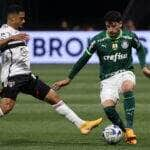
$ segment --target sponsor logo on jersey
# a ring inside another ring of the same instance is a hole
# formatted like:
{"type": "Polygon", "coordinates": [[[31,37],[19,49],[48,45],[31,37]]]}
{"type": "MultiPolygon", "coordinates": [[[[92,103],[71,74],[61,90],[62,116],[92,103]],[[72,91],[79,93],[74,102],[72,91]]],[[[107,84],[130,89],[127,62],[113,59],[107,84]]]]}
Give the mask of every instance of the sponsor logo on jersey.
{"type": "Polygon", "coordinates": [[[103,59],[107,61],[111,61],[116,62],[118,60],[122,60],[127,58],[128,56],[128,54],[127,53],[123,54],[119,53],[117,53],[113,55],[107,55],[103,56],[103,59]]]}
{"type": "Polygon", "coordinates": [[[128,41],[125,41],[125,40],[121,43],[121,47],[124,49],[126,49],[130,46],[129,45],[128,41]]]}
{"type": "Polygon", "coordinates": [[[117,43],[113,43],[112,45],[112,49],[115,50],[119,49],[118,48],[118,44],[117,43]]]}

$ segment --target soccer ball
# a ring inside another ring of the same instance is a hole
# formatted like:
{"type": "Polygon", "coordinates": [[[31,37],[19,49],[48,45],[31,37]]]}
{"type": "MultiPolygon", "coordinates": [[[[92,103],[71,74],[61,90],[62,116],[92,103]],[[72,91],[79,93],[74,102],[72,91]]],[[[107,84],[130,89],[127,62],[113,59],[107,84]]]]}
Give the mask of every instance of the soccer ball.
{"type": "Polygon", "coordinates": [[[123,132],[122,131],[119,127],[120,126],[114,125],[107,125],[109,126],[105,127],[102,134],[105,140],[108,144],[115,144],[119,143],[123,136],[123,132]]]}

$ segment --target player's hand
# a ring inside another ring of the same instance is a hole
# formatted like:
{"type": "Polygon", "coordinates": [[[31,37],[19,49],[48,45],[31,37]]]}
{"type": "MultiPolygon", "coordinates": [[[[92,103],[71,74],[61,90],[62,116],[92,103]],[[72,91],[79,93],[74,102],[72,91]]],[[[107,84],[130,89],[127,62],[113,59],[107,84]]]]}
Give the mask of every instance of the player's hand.
{"type": "Polygon", "coordinates": [[[11,40],[14,41],[24,41],[24,42],[29,40],[29,35],[25,33],[21,33],[11,36],[11,40]]]}
{"type": "Polygon", "coordinates": [[[150,69],[146,67],[143,68],[143,73],[146,77],[150,78],[150,69]]]}
{"type": "Polygon", "coordinates": [[[67,79],[55,82],[52,86],[51,86],[53,90],[58,90],[62,87],[68,85],[71,81],[71,79],[67,78],[67,79]]]}

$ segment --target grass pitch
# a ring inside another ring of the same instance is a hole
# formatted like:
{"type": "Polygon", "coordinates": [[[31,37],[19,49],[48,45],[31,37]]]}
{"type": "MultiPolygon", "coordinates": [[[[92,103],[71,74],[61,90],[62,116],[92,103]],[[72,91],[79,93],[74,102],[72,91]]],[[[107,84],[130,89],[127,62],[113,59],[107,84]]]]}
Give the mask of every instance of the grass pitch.
{"type": "MultiPolygon", "coordinates": [[[[52,107],[45,103],[37,100],[33,97],[22,94],[18,95],[17,102],[15,108],[11,112],[11,113],[1,118],[0,123],[0,150],[100,150],[133,150],[150,150],[149,134],[150,136],[150,99],[150,80],[144,77],[142,74],[139,66],[136,66],[135,73],[137,77],[137,85],[135,93],[136,97],[135,127],[138,138],[138,144],[134,146],[135,145],[127,145],[123,140],[118,144],[114,146],[106,144],[101,135],[103,128],[110,123],[106,118],[99,101],[99,86],[98,69],[98,65],[87,65],[72,82],[70,85],[59,91],[59,93],[64,101],[82,118],[87,119],[95,119],[101,116],[104,118],[103,124],[94,130],[89,135],[85,136],[81,135],[78,129],[64,118],[56,113],[52,108],[52,107]]],[[[40,78],[49,84],[51,84],[55,81],[62,79],[66,77],[72,65],[33,65],[32,67],[33,73],[40,76],[40,78]]],[[[121,115],[124,119],[123,103],[122,105],[123,100],[121,99],[119,104],[117,108],[121,115]]]]}

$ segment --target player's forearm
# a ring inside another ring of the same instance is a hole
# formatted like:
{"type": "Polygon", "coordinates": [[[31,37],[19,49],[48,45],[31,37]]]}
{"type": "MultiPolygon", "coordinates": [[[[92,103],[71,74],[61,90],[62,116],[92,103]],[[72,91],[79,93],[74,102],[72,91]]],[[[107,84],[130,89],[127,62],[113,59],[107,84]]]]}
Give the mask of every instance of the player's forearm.
{"type": "Polygon", "coordinates": [[[145,62],[146,57],[145,48],[141,45],[137,50],[138,58],[142,69],[143,68],[144,68],[146,64],[146,60],[145,62]]]}
{"type": "Polygon", "coordinates": [[[68,77],[69,79],[73,79],[77,73],[81,70],[88,61],[90,57],[90,56],[85,53],[77,62],[73,67],[68,77]]]}

